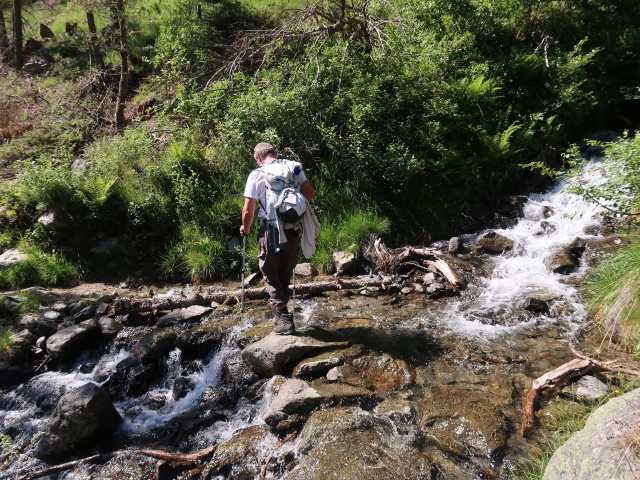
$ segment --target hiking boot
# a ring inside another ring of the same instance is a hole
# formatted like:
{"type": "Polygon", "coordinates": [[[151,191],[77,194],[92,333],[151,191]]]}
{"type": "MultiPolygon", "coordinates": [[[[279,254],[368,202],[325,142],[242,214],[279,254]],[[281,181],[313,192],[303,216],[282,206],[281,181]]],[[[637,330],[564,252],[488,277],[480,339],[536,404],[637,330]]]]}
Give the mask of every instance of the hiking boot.
{"type": "Polygon", "coordinates": [[[291,313],[285,312],[277,311],[275,315],[273,320],[274,326],[274,332],[279,335],[286,335],[291,334],[295,332],[295,326],[293,322],[293,317],[291,313]]]}

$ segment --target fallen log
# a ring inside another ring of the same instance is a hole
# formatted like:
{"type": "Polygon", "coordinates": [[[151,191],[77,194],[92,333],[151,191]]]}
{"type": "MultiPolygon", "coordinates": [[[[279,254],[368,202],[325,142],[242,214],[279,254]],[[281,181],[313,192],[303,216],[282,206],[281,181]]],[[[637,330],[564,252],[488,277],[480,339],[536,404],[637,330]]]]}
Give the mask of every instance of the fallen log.
{"type": "Polygon", "coordinates": [[[193,462],[201,460],[209,456],[216,450],[217,446],[211,446],[197,452],[191,454],[177,453],[159,450],[141,449],[112,451],[108,453],[98,454],[44,469],[38,471],[30,472],[23,476],[18,478],[18,480],[31,480],[51,475],[74,468],[82,463],[103,463],[111,459],[116,456],[125,454],[136,455],[142,455],[163,460],[193,462]]]}
{"type": "MultiPolygon", "coordinates": [[[[209,305],[213,303],[227,303],[231,301],[237,302],[241,294],[241,289],[201,293],[197,293],[190,295],[181,295],[159,298],[118,298],[110,306],[109,315],[123,315],[131,313],[172,310],[197,305],[209,305]]],[[[356,289],[375,286],[384,288],[391,283],[390,277],[364,277],[350,280],[342,279],[332,281],[297,284],[294,292],[299,295],[316,295],[328,291],[346,289],[356,289]]],[[[265,288],[244,289],[244,299],[257,299],[269,297],[265,288]]]]}
{"type": "Polygon", "coordinates": [[[540,395],[549,391],[557,390],[568,383],[571,379],[585,375],[586,373],[602,371],[602,369],[587,359],[574,359],[543,375],[535,380],[532,385],[525,398],[523,409],[524,410],[520,430],[520,435],[525,436],[530,428],[535,424],[535,412],[538,400],[540,395]]]}

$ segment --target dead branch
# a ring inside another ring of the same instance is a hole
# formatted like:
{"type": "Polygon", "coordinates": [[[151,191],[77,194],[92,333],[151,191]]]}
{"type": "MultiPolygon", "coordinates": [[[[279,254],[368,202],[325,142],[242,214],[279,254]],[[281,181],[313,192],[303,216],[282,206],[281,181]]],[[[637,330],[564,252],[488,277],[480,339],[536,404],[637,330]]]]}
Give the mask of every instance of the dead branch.
{"type": "Polygon", "coordinates": [[[122,450],[90,456],[85,458],[61,464],[41,470],[28,473],[23,476],[18,478],[18,480],[30,480],[43,477],[74,468],[82,463],[103,463],[118,455],[130,454],[147,456],[163,460],[179,461],[194,462],[206,458],[216,450],[217,446],[211,446],[197,452],[190,454],[178,453],[146,449],[122,450]]]}
{"type": "MultiPolygon", "coordinates": [[[[123,298],[117,299],[111,304],[110,315],[122,315],[132,313],[146,312],[155,310],[162,311],[188,307],[194,305],[209,305],[213,303],[229,303],[235,298],[240,298],[241,289],[222,291],[160,298],[123,298]]],[[[295,294],[316,295],[327,291],[345,289],[356,289],[365,287],[378,286],[384,288],[391,280],[387,277],[367,277],[350,280],[339,279],[334,281],[318,282],[296,285],[295,294]]],[[[245,299],[259,299],[268,297],[266,288],[251,288],[244,291],[245,299]]]]}
{"type": "Polygon", "coordinates": [[[587,373],[595,371],[601,371],[601,369],[588,360],[582,359],[574,359],[543,375],[535,380],[532,385],[526,396],[523,408],[523,414],[520,431],[520,436],[525,436],[530,428],[535,424],[535,412],[537,403],[539,396],[549,391],[557,390],[568,383],[571,379],[585,375],[587,373]]]}

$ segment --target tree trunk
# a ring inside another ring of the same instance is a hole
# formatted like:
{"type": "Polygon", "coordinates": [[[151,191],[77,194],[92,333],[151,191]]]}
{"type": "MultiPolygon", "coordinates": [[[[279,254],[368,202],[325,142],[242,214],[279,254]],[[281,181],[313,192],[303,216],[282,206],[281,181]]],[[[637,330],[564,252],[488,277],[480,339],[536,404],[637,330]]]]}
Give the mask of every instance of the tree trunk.
{"type": "Polygon", "coordinates": [[[0,2],[0,61],[4,61],[6,58],[9,45],[9,40],[6,28],[6,24],[4,14],[2,2],[0,2]]]}
{"type": "Polygon", "coordinates": [[[23,40],[22,23],[21,0],[13,0],[13,19],[14,41],[14,65],[16,70],[21,70],[23,65],[23,51],[22,46],[23,40]]]}
{"type": "Polygon", "coordinates": [[[129,73],[127,47],[127,33],[124,6],[124,0],[114,0],[112,7],[113,24],[117,26],[117,43],[121,60],[121,70],[116,101],[115,118],[116,128],[121,131],[125,125],[125,117],[124,113],[125,107],[125,101],[128,88],[129,78],[129,73]]]}
{"type": "Polygon", "coordinates": [[[89,40],[88,40],[91,52],[97,68],[100,72],[104,70],[104,62],[98,44],[98,40],[97,31],[95,23],[94,16],[92,10],[87,10],[86,12],[88,27],[90,33],[89,40]]]}
{"type": "MultiPolygon", "coordinates": [[[[235,303],[239,299],[242,292],[238,289],[218,292],[198,293],[187,296],[177,296],[161,298],[138,298],[131,299],[127,298],[117,299],[111,306],[109,315],[122,315],[132,313],[169,310],[187,307],[194,305],[208,305],[214,302],[220,303],[227,302],[232,298],[235,303]]],[[[377,277],[359,279],[318,282],[296,285],[295,292],[299,295],[317,295],[327,291],[345,289],[355,289],[376,286],[385,288],[390,279],[377,277]]],[[[265,288],[253,288],[244,290],[245,299],[255,299],[266,298],[268,294],[265,288]]]]}

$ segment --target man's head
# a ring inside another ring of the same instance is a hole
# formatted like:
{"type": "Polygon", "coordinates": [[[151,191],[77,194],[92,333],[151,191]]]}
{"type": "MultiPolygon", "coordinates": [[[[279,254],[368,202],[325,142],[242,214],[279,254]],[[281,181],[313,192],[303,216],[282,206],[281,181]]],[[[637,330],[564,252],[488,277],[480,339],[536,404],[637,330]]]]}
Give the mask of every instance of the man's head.
{"type": "Polygon", "coordinates": [[[254,149],[254,158],[258,161],[263,160],[269,157],[277,158],[277,153],[274,147],[269,143],[265,142],[261,142],[256,145],[254,149]]]}

